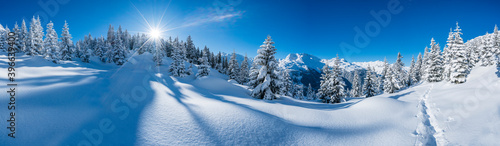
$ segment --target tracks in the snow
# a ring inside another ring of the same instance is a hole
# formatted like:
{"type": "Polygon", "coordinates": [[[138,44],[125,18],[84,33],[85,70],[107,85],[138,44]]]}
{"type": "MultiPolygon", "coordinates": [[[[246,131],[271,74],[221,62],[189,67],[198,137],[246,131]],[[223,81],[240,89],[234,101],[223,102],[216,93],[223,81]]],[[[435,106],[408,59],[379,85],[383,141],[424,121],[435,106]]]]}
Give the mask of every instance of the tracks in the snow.
{"type": "Polygon", "coordinates": [[[417,135],[417,140],[415,144],[420,146],[423,145],[427,146],[431,145],[436,145],[440,146],[449,144],[448,143],[448,142],[444,136],[444,132],[439,126],[437,123],[435,116],[433,114],[431,109],[429,109],[429,104],[428,102],[429,94],[432,89],[434,85],[430,85],[432,86],[420,97],[420,100],[418,106],[419,110],[419,114],[417,116],[421,122],[419,124],[417,127],[416,131],[415,131],[417,135]]]}

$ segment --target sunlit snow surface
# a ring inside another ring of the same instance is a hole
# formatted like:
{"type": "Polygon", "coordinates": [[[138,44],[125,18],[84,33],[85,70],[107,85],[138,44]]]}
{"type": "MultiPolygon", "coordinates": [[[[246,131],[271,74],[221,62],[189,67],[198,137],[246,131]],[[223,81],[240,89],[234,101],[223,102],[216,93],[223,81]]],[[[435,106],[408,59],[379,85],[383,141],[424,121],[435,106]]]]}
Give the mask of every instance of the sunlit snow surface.
{"type": "MultiPolygon", "coordinates": [[[[183,78],[170,77],[167,72],[170,60],[165,58],[162,66],[155,68],[151,54],[136,55],[124,65],[103,64],[96,58],[92,58],[90,64],[70,60],[57,65],[38,57],[18,56],[16,69],[18,87],[16,103],[16,139],[7,138],[7,129],[1,130],[0,145],[76,145],[80,143],[90,142],[83,132],[99,128],[100,121],[107,120],[112,122],[113,130],[102,134],[102,140],[97,142],[101,145],[430,145],[441,144],[464,145],[496,145],[500,136],[500,89],[499,80],[496,67],[479,67],[474,69],[465,84],[457,85],[446,83],[424,83],[394,94],[385,94],[365,99],[350,99],[345,103],[332,105],[311,101],[302,101],[286,97],[272,101],[263,101],[250,97],[246,87],[227,80],[227,76],[220,74],[215,70],[211,70],[211,76],[196,79],[193,75],[183,78]],[[133,101],[127,104],[124,99],[133,101]],[[128,112],[122,112],[128,107],[128,112]]],[[[0,57],[0,74],[5,75],[0,77],[5,83],[0,85],[5,90],[7,67],[5,52],[0,57]]],[[[5,122],[9,112],[6,107],[0,109],[0,119],[5,122]]],[[[6,106],[8,102],[7,94],[1,94],[0,103],[6,106]]],[[[198,70],[194,67],[195,75],[198,70]]]]}

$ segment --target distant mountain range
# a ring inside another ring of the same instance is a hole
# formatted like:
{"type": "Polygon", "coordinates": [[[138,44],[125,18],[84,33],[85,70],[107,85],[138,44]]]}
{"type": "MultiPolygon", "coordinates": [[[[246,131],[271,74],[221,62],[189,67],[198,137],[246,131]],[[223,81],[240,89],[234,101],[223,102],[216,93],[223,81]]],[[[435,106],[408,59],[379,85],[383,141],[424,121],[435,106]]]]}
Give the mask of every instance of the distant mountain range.
{"type": "MultiPolygon", "coordinates": [[[[294,53],[289,55],[284,59],[279,59],[279,66],[289,72],[294,79],[294,82],[306,86],[310,83],[313,88],[318,89],[319,87],[322,67],[326,64],[331,67],[332,67],[336,58],[328,59],[321,59],[315,56],[309,54],[303,53],[294,53]]],[[[364,78],[367,68],[370,67],[374,69],[379,75],[382,71],[384,66],[384,61],[358,62],[348,62],[347,60],[340,58],[340,67],[343,71],[344,69],[343,76],[349,88],[353,79],[354,71],[357,70],[360,75],[360,78],[364,78]]]]}

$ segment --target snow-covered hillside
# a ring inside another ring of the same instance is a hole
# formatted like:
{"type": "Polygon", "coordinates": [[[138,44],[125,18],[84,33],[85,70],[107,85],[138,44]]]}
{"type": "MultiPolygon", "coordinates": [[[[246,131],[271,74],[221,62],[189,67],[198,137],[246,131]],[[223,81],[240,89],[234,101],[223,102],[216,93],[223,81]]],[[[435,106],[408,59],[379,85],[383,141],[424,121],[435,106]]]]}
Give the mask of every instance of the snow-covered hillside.
{"type": "MultiPolygon", "coordinates": [[[[101,64],[96,58],[92,58],[91,63],[73,62],[69,61],[62,64],[55,64],[38,57],[18,56],[18,89],[16,116],[19,120],[17,124],[17,138],[6,143],[6,136],[0,137],[0,145],[66,145],[89,144],[112,145],[416,145],[451,144],[455,145],[494,144],[500,136],[500,108],[500,98],[498,98],[500,83],[495,67],[480,67],[472,70],[467,83],[457,85],[446,83],[426,83],[392,94],[385,94],[365,99],[348,99],[346,103],[334,104],[327,104],[311,101],[303,101],[285,97],[271,101],[260,100],[250,97],[246,87],[227,80],[227,76],[220,74],[213,69],[210,76],[197,79],[192,75],[184,78],[171,77],[167,73],[167,65],[155,67],[150,53],[131,57],[125,65],[101,64]]],[[[6,57],[4,53],[0,57],[1,74],[6,74],[6,57]]],[[[1,98],[0,103],[7,103],[8,98],[1,98]]],[[[7,108],[0,108],[0,113],[7,113],[7,108]]],[[[170,59],[165,58],[163,64],[169,64],[170,59]]],[[[2,114],[0,118],[5,119],[6,114],[2,114]]],[[[2,75],[1,80],[7,80],[2,75]]]]}

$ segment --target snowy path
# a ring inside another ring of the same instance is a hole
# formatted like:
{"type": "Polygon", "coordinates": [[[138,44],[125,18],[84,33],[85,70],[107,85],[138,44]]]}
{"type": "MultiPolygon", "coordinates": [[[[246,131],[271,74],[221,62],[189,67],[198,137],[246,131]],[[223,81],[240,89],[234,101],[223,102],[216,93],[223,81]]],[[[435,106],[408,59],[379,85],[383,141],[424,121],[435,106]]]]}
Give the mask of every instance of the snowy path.
{"type": "Polygon", "coordinates": [[[415,144],[416,145],[420,146],[425,145],[437,145],[441,146],[443,145],[447,145],[448,143],[444,135],[444,131],[440,128],[432,111],[429,106],[430,105],[428,102],[429,94],[432,89],[434,85],[433,83],[426,92],[421,96],[418,107],[420,111],[418,115],[417,116],[421,121],[417,127],[416,131],[417,135],[417,140],[415,144]]]}

